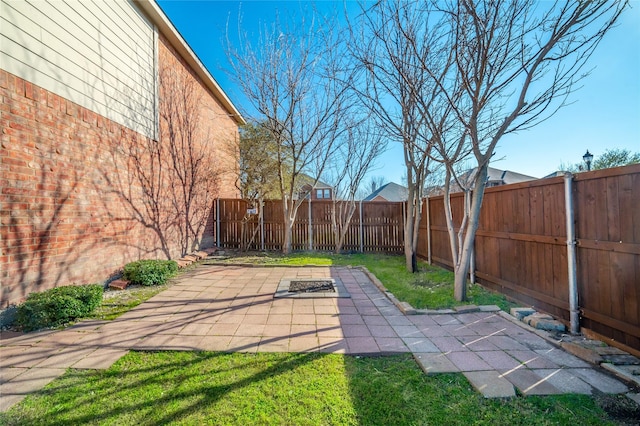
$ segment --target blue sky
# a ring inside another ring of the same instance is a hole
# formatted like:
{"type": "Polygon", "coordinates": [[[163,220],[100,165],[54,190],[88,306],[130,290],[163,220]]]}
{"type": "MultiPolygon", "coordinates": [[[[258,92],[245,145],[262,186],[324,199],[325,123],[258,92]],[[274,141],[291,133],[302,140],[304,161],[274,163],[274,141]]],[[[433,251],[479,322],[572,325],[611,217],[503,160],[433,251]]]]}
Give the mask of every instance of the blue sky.
{"type": "MultiPolygon", "coordinates": [[[[572,104],[562,109],[551,118],[533,129],[502,138],[491,166],[537,177],[542,177],[556,170],[561,163],[578,163],[587,149],[596,157],[609,148],[624,148],[640,152],[640,1],[632,0],[632,7],[622,16],[618,26],[609,32],[591,59],[592,73],[582,83],[583,87],[571,96],[572,104]]],[[[250,30],[274,19],[277,14],[295,16],[310,4],[296,1],[232,1],[210,0],[191,1],[177,0],[158,0],[161,7],[205,65],[238,107],[245,105],[244,97],[223,69],[228,68],[223,42],[228,21],[233,34],[238,26],[238,15],[242,14],[243,28],[250,30]]],[[[378,162],[378,168],[371,175],[384,176],[389,181],[401,183],[404,172],[402,150],[399,144],[391,144],[389,150],[378,162]]],[[[320,12],[343,7],[342,2],[323,1],[315,4],[320,12]]],[[[356,3],[347,3],[347,9],[357,11],[356,3]]]]}

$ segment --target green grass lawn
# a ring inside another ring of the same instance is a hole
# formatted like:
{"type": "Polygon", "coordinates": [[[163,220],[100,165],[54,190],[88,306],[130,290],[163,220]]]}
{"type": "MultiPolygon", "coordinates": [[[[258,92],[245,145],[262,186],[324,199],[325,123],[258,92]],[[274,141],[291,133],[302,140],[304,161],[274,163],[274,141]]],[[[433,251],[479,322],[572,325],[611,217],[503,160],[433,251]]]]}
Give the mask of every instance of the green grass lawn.
{"type": "Polygon", "coordinates": [[[169,287],[171,282],[157,286],[143,286],[137,285],[128,287],[125,291],[117,290],[107,290],[103,295],[103,300],[100,306],[96,309],[92,315],[92,319],[107,320],[112,320],[114,319],[169,287]]]}
{"type": "Polygon", "coordinates": [[[488,400],[473,390],[462,374],[425,375],[409,355],[386,357],[358,357],[323,354],[229,354],[205,352],[131,352],[106,371],[72,370],[0,417],[0,424],[13,425],[111,424],[128,425],[182,424],[189,425],[403,425],[596,425],[613,424],[592,397],[579,395],[515,398],[508,400],[488,400]]]}
{"type": "Polygon", "coordinates": [[[516,305],[507,300],[504,296],[491,292],[478,285],[470,285],[468,293],[468,300],[464,302],[457,302],[453,296],[453,288],[454,276],[452,272],[437,266],[430,265],[423,261],[418,262],[419,272],[414,274],[407,271],[404,256],[365,254],[357,254],[337,255],[329,253],[303,252],[285,256],[277,253],[265,253],[244,255],[240,254],[221,260],[227,263],[246,263],[264,265],[317,265],[364,266],[378,278],[391,293],[401,301],[409,302],[414,308],[423,309],[440,309],[469,304],[484,305],[497,305],[503,310],[508,311],[516,305]]]}

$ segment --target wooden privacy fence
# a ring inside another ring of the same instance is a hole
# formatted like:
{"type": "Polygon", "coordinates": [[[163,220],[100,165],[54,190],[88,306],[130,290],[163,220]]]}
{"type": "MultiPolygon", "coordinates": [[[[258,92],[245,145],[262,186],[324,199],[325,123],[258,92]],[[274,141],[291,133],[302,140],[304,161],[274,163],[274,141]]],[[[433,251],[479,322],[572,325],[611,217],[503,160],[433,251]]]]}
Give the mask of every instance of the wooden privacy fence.
{"type": "MultiPolygon", "coordinates": [[[[265,200],[263,207],[263,218],[259,222],[257,213],[249,215],[243,227],[243,222],[250,207],[245,200],[231,199],[218,199],[214,204],[216,227],[216,240],[219,247],[239,248],[247,244],[254,235],[249,250],[282,250],[285,229],[282,200],[265,200]]],[[[403,203],[383,202],[362,202],[357,205],[343,244],[343,252],[353,252],[403,253],[404,248],[403,203]]],[[[331,215],[332,201],[305,200],[298,210],[292,233],[292,250],[302,250],[335,251],[335,243],[331,215]]]]}
{"type": "MultiPolygon", "coordinates": [[[[570,293],[571,249],[575,248],[575,271],[580,325],[584,331],[636,353],[640,353],[640,164],[577,174],[571,179],[558,177],[486,189],[475,245],[475,276],[481,284],[570,322],[570,293]],[[567,184],[573,209],[566,210],[565,193],[567,184]],[[575,226],[575,239],[568,239],[567,224],[575,226]]],[[[444,266],[452,266],[443,206],[443,196],[425,199],[418,254],[444,266]]],[[[454,194],[451,198],[454,219],[459,225],[464,207],[464,194],[454,194]]]]}
{"type": "MultiPolygon", "coordinates": [[[[588,333],[640,355],[640,164],[578,174],[569,179],[557,177],[486,189],[474,249],[474,276],[481,284],[570,323],[572,318],[588,333]],[[576,285],[577,309],[570,310],[570,281],[576,285]],[[567,209],[566,199],[571,202],[573,208],[567,209]],[[573,229],[574,238],[568,236],[573,229]]],[[[250,246],[251,250],[281,250],[284,237],[284,225],[281,201],[265,201],[263,222],[259,223],[256,215],[251,216],[243,231],[242,220],[249,206],[242,200],[220,199],[214,204],[218,246],[238,248],[257,230],[256,237],[250,246]]],[[[367,202],[358,205],[343,247],[344,251],[403,253],[403,220],[404,203],[367,202]]],[[[304,201],[299,210],[293,232],[293,250],[335,250],[335,244],[331,224],[331,201],[304,201]]],[[[452,267],[442,196],[424,199],[417,255],[447,267],[452,267]]],[[[459,225],[464,207],[464,195],[460,193],[451,195],[453,219],[459,225]]]]}

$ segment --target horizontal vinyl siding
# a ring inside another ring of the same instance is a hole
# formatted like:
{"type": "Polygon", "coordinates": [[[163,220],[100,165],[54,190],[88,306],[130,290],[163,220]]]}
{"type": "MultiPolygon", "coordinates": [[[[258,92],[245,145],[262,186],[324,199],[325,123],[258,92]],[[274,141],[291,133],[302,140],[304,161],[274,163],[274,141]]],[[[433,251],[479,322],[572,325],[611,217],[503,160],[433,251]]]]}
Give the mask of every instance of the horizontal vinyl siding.
{"type": "Polygon", "coordinates": [[[125,0],[111,1],[90,0],[52,1],[0,0],[0,63],[3,69],[149,137],[155,137],[156,74],[154,65],[155,47],[153,27],[131,2],[125,0]]]}

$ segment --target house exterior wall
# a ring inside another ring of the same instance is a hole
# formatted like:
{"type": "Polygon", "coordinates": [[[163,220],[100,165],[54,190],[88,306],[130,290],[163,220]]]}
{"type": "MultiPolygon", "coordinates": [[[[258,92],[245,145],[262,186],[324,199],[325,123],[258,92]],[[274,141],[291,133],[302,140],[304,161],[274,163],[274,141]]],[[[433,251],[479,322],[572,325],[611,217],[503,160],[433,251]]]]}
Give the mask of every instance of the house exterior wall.
{"type": "Polygon", "coordinates": [[[313,200],[331,200],[333,196],[331,188],[317,187],[316,187],[311,191],[312,199],[313,200]],[[320,191],[322,195],[322,197],[321,198],[319,192],[320,191]]]}
{"type": "Polygon", "coordinates": [[[369,201],[376,202],[385,202],[389,201],[387,200],[383,197],[379,195],[377,196],[371,200],[369,201]]]}
{"type": "Polygon", "coordinates": [[[155,70],[155,46],[153,25],[129,1],[116,1],[110,2],[90,0],[44,1],[29,2],[0,0],[0,62],[5,70],[81,106],[149,137],[156,138],[155,70]]]}
{"type": "MultiPolygon", "coordinates": [[[[1,286],[0,308],[21,302],[30,292],[41,291],[57,286],[105,281],[115,274],[128,262],[144,258],[175,258],[195,248],[213,245],[212,201],[216,196],[233,197],[238,195],[233,184],[238,169],[231,150],[222,147],[238,142],[237,122],[224,108],[162,35],[154,35],[151,39],[157,61],[149,72],[165,69],[184,75],[200,95],[199,130],[193,142],[214,161],[210,168],[217,173],[214,180],[200,181],[193,189],[199,209],[189,217],[196,223],[197,239],[185,242],[184,203],[180,204],[180,191],[175,190],[179,178],[168,152],[167,124],[159,116],[164,106],[176,103],[175,94],[157,88],[158,110],[154,113],[157,138],[151,138],[134,124],[130,126],[93,109],[68,98],[62,89],[51,90],[6,69],[4,60],[0,65],[0,277],[1,286]]],[[[4,26],[6,2],[2,3],[4,26]]],[[[85,16],[81,14],[74,19],[77,23],[85,16]]],[[[129,17],[118,24],[125,26],[129,17]]],[[[115,22],[120,15],[111,15],[115,22]]]]}

